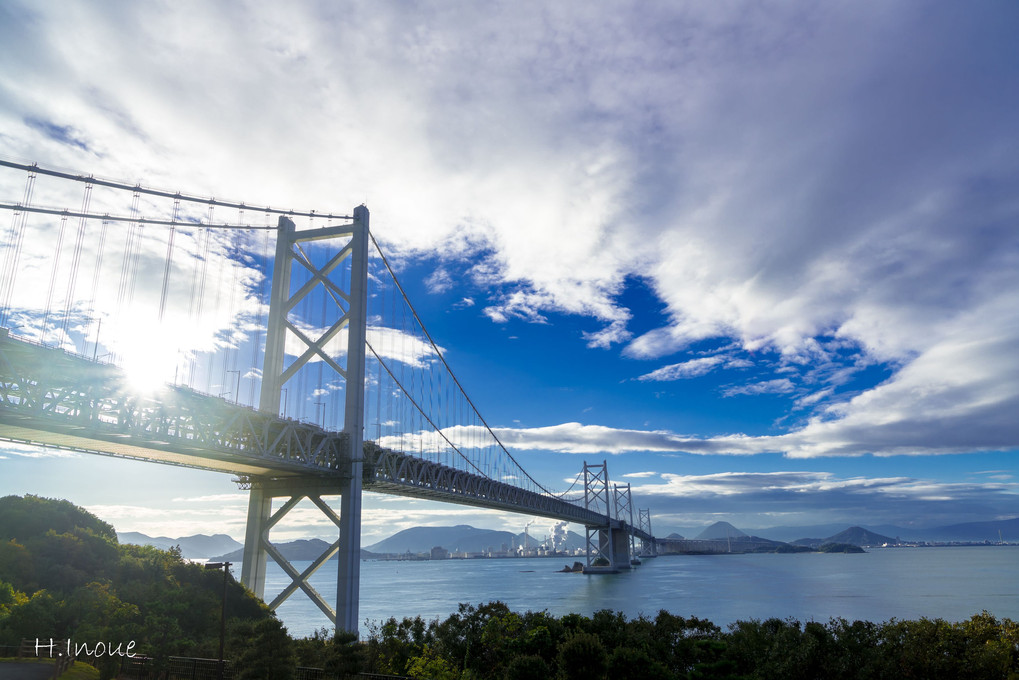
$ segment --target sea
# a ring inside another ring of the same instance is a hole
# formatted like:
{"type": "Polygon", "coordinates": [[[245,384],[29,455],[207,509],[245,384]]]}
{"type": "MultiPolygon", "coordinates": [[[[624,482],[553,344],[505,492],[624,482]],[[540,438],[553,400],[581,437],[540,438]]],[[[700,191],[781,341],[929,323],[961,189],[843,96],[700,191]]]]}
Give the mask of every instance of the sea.
{"type": "MultiPolygon", "coordinates": [[[[623,573],[590,575],[559,572],[576,557],[415,561],[361,561],[359,620],[362,637],[368,634],[373,622],[419,616],[427,621],[445,618],[457,611],[459,603],[479,604],[497,600],[520,612],[545,610],[557,617],[571,612],[588,615],[603,609],[619,611],[631,619],[641,615],[652,618],[662,609],[679,616],[705,618],[724,628],[738,620],[777,618],[824,622],[834,618],[880,622],[928,617],[960,622],[985,610],[996,617],[1019,620],[1019,545],[868,549],[864,554],[837,553],[674,555],[645,559],[641,565],[623,573]]],[[[311,600],[299,590],[276,610],[291,634],[300,638],[332,624],[311,600]]],[[[330,604],[336,600],[335,562],[329,562],[312,577],[311,584],[330,604]]],[[[267,602],[290,582],[284,572],[270,560],[265,594],[267,602]]],[[[299,572],[311,563],[295,562],[299,572]]]]}

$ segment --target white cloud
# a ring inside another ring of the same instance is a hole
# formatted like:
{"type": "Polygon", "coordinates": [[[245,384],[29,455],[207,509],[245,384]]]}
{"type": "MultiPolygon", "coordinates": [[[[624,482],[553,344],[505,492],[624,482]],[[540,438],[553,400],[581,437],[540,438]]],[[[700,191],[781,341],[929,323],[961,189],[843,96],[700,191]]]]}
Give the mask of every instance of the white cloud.
{"type": "MultiPolygon", "coordinates": [[[[1012,46],[1011,16],[995,5],[977,8],[792,4],[739,11],[715,4],[605,7],[579,3],[532,8],[465,4],[413,6],[381,2],[342,9],[314,4],[189,7],[186,19],[174,5],[5,4],[0,40],[8,47],[0,58],[0,138],[8,155],[166,186],[195,187],[211,194],[332,210],[367,201],[376,230],[407,254],[445,248],[450,259],[472,254],[475,280],[493,284],[484,313],[494,321],[547,322],[553,312],[590,316],[606,326],[583,337],[594,348],[625,342],[628,356],[659,359],[711,338],[731,338],[744,349],[777,351],[792,369],[807,371],[818,362],[882,361],[897,372],[888,380],[840,405],[801,396],[800,406],[823,408],[807,424],[781,438],[700,439],[703,449],[781,450],[795,456],[941,452],[1015,448],[1019,443],[1017,405],[1019,245],[1015,224],[1016,129],[1015,61],[1002,58],[1012,46]],[[627,276],[641,275],[665,306],[667,323],[630,339],[631,312],[619,303],[627,276]],[[853,356],[839,358],[817,338],[846,340],[853,356]],[[275,140],[286,129],[287,144],[251,145],[250,139],[275,140]]],[[[152,229],[140,245],[145,292],[103,328],[104,344],[124,356],[139,346],[179,363],[178,354],[238,344],[229,331],[259,313],[250,293],[257,272],[230,256],[229,243],[214,243],[209,266],[246,283],[244,301],[212,301],[198,319],[176,310],[156,325],[165,236],[152,229]]],[[[45,308],[47,247],[28,254],[18,283],[33,311],[45,308]]],[[[733,394],[772,390],[793,395],[792,379],[731,388],[733,394]]],[[[186,294],[193,260],[173,263],[173,286],[186,294]]],[[[79,276],[86,282],[95,254],[86,243],[79,276]]],[[[56,198],[41,187],[37,202],[56,198]]],[[[37,240],[52,243],[53,227],[37,240]]],[[[8,193],[22,192],[20,176],[8,193]]]]}
{"type": "Polygon", "coordinates": [[[806,471],[766,472],[732,472],[701,475],[663,475],[663,482],[634,486],[632,491],[638,502],[652,507],[658,534],[663,535],[662,528],[727,520],[742,528],[781,525],[812,525],[829,523],[864,524],[898,524],[905,527],[917,526],[916,521],[922,519],[920,526],[937,526],[993,517],[1012,516],[1019,488],[1015,483],[957,483],[907,477],[843,477],[830,472],[806,471]]]}
{"type": "Polygon", "coordinates": [[[780,378],[757,383],[753,383],[726,388],[723,392],[724,396],[730,397],[740,395],[779,394],[792,392],[795,388],[792,382],[787,378],[780,378]]]}
{"type": "Polygon", "coordinates": [[[72,458],[79,457],[81,454],[72,451],[68,451],[50,447],[35,446],[26,444],[4,441],[0,440],[0,451],[11,456],[15,456],[21,458],[72,458]]]}
{"type": "Polygon", "coordinates": [[[690,378],[704,375],[712,371],[717,366],[725,361],[724,357],[717,355],[688,360],[684,362],[668,365],[638,377],[639,381],[669,381],[690,378]]]}
{"type": "Polygon", "coordinates": [[[632,333],[626,329],[626,319],[616,319],[607,326],[599,331],[593,332],[585,332],[582,334],[584,339],[588,341],[588,347],[608,348],[615,344],[624,342],[632,337],[632,333]]]}
{"type": "MultiPolygon", "coordinates": [[[[494,433],[507,448],[521,450],[548,450],[566,453],[583,454],[602,453],[619,454],[639,451],[748,454],[766,451],[760,440],[765,438],[750,438],[737,435],[706,440],[683,436],[661,430],[653,431],[614,428],[598,425],[588,425],[572,422],[558,425],[533,428],[493,428],[494,433]]],[[[775,451],[779,449],[772,448],[766,450],[775,451]]]]}
{"type": "Polygon", "coordinates": [[[248,499],[248,494],[244,492],[236,493],[214,494],[192,497],[181,497],[173,498],[171,502],[178,503],[235,503],[242,502],[246,504],[248,499]]]}
{"type": "Polygon", "coordinates": [[[425,284],[428,291],[432,293],[443,293],[453,288],[454,282],[449,272],[444,269],[438,268],[426,279],[425,284]]]}

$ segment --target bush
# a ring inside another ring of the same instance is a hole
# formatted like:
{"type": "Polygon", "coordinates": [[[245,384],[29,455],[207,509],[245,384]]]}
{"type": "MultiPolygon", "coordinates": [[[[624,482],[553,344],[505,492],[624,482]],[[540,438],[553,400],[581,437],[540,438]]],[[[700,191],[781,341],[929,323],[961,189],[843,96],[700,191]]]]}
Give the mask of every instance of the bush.
{"type": "Polygon", "coordinates": [[[532,655],[525,655],[516,657],[510,661],[506,668],[505,675],[505,680],[546,680],[550,677],[551,673],[549,666],[540,656],[532,655]]]}
{"type": "Polygon", "coordinates": [[[566,680],[593,680],[604,676],[607,669],[607,657],[605,649],[599,637],[593,634],[580,632],[572,635],[560,646],[558,656],[558,665],[560,677],[566,680]]]}

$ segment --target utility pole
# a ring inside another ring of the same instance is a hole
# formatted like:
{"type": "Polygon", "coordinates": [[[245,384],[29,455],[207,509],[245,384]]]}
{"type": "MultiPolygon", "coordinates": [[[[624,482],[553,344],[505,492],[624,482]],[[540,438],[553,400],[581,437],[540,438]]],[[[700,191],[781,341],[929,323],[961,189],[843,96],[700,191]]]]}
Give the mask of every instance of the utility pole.
{"type": "Polygon", "coordinates": [[[219,680],[224,680],[224,666],[225,638],[226,624],[225,626],[226,614],[227,586],[228,581],[229,567],[233,564],[230,562],[213,562],[204,564],[206,569],[223,569],[223,582],[221,608],[220,635],[219,648],[219,680]]]}

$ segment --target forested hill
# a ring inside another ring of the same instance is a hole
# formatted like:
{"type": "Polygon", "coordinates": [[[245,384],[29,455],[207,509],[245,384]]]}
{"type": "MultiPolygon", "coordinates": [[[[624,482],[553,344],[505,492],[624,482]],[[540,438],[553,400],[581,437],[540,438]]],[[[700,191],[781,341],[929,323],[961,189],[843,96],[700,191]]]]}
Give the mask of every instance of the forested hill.
{"type": "MultiPolygon", "coordinates": [[[[100,641],[135,641],[135,652],[156,656],[176,655],[214,657],[218,652],[223,573],[184,561],[178,551],[164,551],[148,546],[120,545],[112,526],[69,502],[28,495],[0,497],[0,645],[16,645],[23,639],[69,639],[93,645],[100,641]]],[[[267,622],[282,632],[282,628],[265,606],[231,577],[228,583],[226,611],[233,627],[267,622]]]]}

